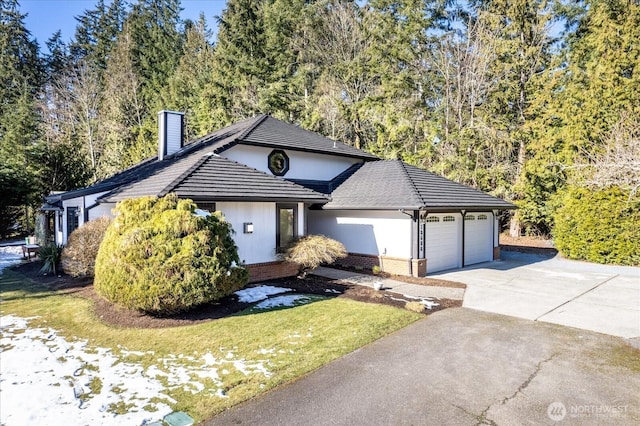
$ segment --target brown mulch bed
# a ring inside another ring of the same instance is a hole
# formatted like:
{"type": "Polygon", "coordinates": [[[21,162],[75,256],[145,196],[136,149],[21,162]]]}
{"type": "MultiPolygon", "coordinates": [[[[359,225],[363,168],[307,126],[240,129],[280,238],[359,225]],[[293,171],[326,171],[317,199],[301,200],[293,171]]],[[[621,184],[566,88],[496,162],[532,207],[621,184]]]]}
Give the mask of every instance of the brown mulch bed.
{"type": "MultiPolygon", "coordinates": [[[[191,325],[222,318],[238,313],[252,305],[239,302],[237,296],[233,295],[225,298],[216,303],[203,305],[184,313],[167,317],[156,317],[138,311],[121,308],[105,300],[95,292],[90,278],[74,278],[64,274],[43,276],[39,274],[41,263],[36,261],[22,264],[11,268],[17,272],[55,291],[59,291],[92,300],[94,315],[102,321],[113,326],[128,328],[161,328],[191,325]]],[[[315,294],[330,297],[340,297],[368,303],[376,303],[405,309],[405,301],[395,300],[403,297],[397,294],[385,291],[377,291],[371,288],[312,275],[304,279],[299,279],[295,277],[271,280],[263,284],[289,288],[295,293],[315,294]]],[[[423,313],[428,314],[451,307],[461,307],[462,301],[446,299],[437,299],[439,305],[423,313]]],[[[257,283],[249,286],[261,285],[257,283]]]]}
{"type": "Polygon", "coordinates": [[[536,254],[553,255],[557,254],[557,250],[554,246],[552,240],[547,238],[527,236],[516,237],[512,237],[508,234],[503,233],[499,235],[499,244],[502,250],[536,254]]]}
{"type": "Polygon", "coordinates": [[[397,275],[384,272],[378,272],[374,273],[371,269],[359,269],[335,264],[328,267],[337,269],[384,278],[414,284],[429,286],[457,288],[466,289],[466,284],[458,282],[438,279],[434,278],[420,277],[397,275]]]}

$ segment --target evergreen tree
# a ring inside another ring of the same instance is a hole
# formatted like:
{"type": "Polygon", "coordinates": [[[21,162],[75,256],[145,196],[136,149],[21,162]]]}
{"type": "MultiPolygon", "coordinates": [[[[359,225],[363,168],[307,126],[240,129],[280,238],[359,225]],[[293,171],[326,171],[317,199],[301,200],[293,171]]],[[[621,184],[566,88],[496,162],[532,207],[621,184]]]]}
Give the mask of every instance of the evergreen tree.
{"type": "Polygon", "coordinates": [[[17,208],[22,205],[22,224],[29,229],[31,207],[39,202],[40,193],[36,185],[39,169],[34,160],[34,152],[37,148],[38,138],[38,124],[39,118],[35,110],[35,102],[42,83],[42,68],[38,54],[38,45],[31,37],[24,23],[25,16],[19,12],[19,3],[15,0],[0,0],[0,172],[2,183],[0,187],[0,215],[3,223],[0,224],[0,234],[5,235],[8,228],[14,225],[13,220],[19,217],[17,208]]]}
{"type": "Polygon", "coordinates": [[[525,221],[546,231],[553,225],[552,216],[555,208],[554,195],[564,187],[572,165],[581,159],[595,155],[604,149],[604,142],[613,127],[625,115],[631,120],[640,121],[640,12],[640,7],[637,3],[620,0],[611,1],[589,0],[582,3],[582,14],[575,17],[575,31],[569,33],[567,42],[555,64],[545,75],[545,90],[539,94],[534,105],[538,118],[531,124],[535,136],[529,148],[531,159],[525,167],[524,197],[520,210],[525,221]]]}
{"type": "Polygon", "coordinates": [[[179,64],[175,72],[170,78],[165,92],[163,96],[165,108],[186,112],[186,123],[185,136],[187,140],[206,134],[216,129],[211,112],[216,109],[209,91],[212,83],[213,55],[214,49],[208,40],[212,37],[205,18],[202,13],[197,23],[188,22],[186,26],[185,42],[179,64]]]}

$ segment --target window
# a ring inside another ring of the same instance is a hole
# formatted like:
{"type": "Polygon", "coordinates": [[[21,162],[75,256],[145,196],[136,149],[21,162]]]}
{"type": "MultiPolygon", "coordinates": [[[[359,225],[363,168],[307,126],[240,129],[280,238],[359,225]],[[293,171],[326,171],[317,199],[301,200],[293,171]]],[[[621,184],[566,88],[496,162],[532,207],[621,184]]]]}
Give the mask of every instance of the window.
{"type": "Polygon", "coordinates": [[[443,218],[443,222],[455,222],[455,217],[451,216],[444,216],[443,218]]]}
{"type": "Polygon", "coordinates": [[[197,202],[197,207],[202,210],[208,211],[208,212],[212,213],[216,211],[216,203],[214,202],[197,202]]]}
{"type": "Polygon", "coordinates": [[[276,207],[276,218],[277,222],[276,227],[276,248],[278,252],[284,251],[297,236],[296,228],[297,218],[297,205],[277,204],[276,207]]]}
{"type": "Polygon", "coordinates": [[[284,151],[280,150],[273,150],[268,157],[268,167],[271,172],[276,176],[284,176],[288,172],[289,168],[289,159],[287,155],[284,151]]]}
{"type": "Polygon", "coordinates": [[[481,214],[477,216],[477,220],[488,220],[488,219],[487,215],[483,214],[481,214]]]}
{"type": "Polygon", "coordinates": [[[427,217],[426,222],[438,222],[440,221],[439,217],[431,216],[432,217],[427,217]]]}
{"type": "Polygon", "coordinates": [[[475,216],[473,215],[469,215],[465,216],[464,220],[467,221],[471,221],[475,220],[475,216]]]}

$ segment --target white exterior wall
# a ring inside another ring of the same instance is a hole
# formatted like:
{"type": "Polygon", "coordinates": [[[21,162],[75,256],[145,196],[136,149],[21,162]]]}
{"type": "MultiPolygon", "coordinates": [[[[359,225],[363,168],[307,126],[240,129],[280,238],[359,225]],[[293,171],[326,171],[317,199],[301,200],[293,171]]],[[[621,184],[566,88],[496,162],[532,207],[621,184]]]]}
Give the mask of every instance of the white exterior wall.
{"type": "Polygon", "coordinates": [[[112,212],[116,205],[115,203],[102,203],[88,210],[89,220],[93,220],[104,216],[112,218],[115,216],[112,212]]]}
{"type": "Polygon", "coordinates": [[[81,226],[84,222],[84,197],[78,197],[62,201],[63,211],[63,215],[62,240],[58,243],[66,244],[68,238],[67,231],[67,208],[72,207],[77,207],[79,212],[78,217],[78,226],[81,226]]]}
{"type": "MultiPolygon", "coordinates": [[[[289,171],[283,176],[289,179],[331,180],[342,172],[361,160],[343,157],[288,150],[283,149],[289,158],[289,171]]],[[[268,166],[268,156],[275,148],[260,147],[241,145],[237,145],[220,154],[224,157],[272,175],[268,166]]]]}
{"type": "MultiPolygon", "coordinates": [[[[232,226],[235,233],[233,237],[238,247],[240,260],[248,264],[269,262],[278,260],[276,253],[276,203],[248,202],[216,202],[216,210],[222,212],[227,220],[232,226]],[[244,234],[243,223],[253,223],[254,231],[250,234],[244,234]]],[[[304,225],[304,209],[298,210],[298,229],[304,225]]]]}
{"type": "Polygon", "coordinates": [[[378,211],[308,210],[309,217],[308,230],[309,234],[320,234],[337,240],[343,243],[349,253],[353,253],[404,258],[411,258],[411,233],[412,220],[408,216],[396,211],[378,211]]]}

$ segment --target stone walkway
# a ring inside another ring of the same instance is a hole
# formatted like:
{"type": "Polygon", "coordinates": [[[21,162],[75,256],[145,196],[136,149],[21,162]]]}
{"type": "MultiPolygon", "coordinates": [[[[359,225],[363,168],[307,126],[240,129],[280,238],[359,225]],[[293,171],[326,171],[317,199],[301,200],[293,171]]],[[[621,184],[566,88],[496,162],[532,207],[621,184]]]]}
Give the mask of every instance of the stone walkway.
{"type": "Polygon", "coordinates": [[[375,282],[381,281],[384,290],[415,297],[459,300],[463,300],[465,290],[460,288],[456,288],[433,286],[414,284],[362,274],[336,269],[324,267],[320,267],[313,270],[312,274],[332,279],[340,280],[359,285],[373,287],[375,282]]]}

